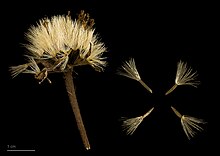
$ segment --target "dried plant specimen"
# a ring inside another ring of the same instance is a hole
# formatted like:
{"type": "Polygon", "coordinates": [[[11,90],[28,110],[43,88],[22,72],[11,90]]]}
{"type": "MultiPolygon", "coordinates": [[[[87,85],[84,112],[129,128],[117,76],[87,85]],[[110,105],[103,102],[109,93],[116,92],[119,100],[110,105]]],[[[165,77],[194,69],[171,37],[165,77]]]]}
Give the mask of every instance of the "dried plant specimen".
{"type": "Polygon", "coordinates": [[[40,83],[47,79],[50,84],[51,82],[48,77],[50,73],[62,73],[65,81],[66,88],[69,98],[75,117],[80,134],[84,145],[87,150],[90,149],[90,145],[83,122],[77,100],[74,87],[73,77],[73,73],[74,69],[78,66],[88,65],[92,66],[95,70],[99,71],[103,71],[103,69],[106,65],[105,57],[103,57],[103,53],[107,51],[106,47],[100,40],[97,33],[95,33],[94,24],[94,19],[91,19],[88,13],[86,13],[82,10],[78,15],[78,17],[74,20],[70,17],[70,12],[66,15],[62,15],[54,16],[50,18],[46,18],[40,19],[36,25],[31,26],[27,33],[25,35],[27,39],[28,43],[23,45],[27,48],[29,53],[26,55],[28,59],[28,63],[16,66],[10,67],[10,71],[13,78],[17,76],[18,74],[23,73],[33,74],[35,79],[40,83]]]}
{"type": "Polygon", "coordinates": [[[143,87],[144,86],[151,94],[152,92],[152,91],[150,87],[142,81],[137,69],[135,64],[135,60],[132,58],[130,58],[129,61],[125,61],[122,66],[118,69],[117,74],[133,79],[141,83],[143,87]]]}
{"type": "Polygon", "coordinates": [[[175,88],[179,85],[190,85],[194,87],[197,87],[200,83],[201,82],[197,80],[197,77],[198,75],[196,71],[193,72],[192,68],[187,65],[187,63],[183,62],[181,60],[178,62],[176,76],[175,80],[175,84],[164,94],[167,95],[174,91],[175,88]]]}

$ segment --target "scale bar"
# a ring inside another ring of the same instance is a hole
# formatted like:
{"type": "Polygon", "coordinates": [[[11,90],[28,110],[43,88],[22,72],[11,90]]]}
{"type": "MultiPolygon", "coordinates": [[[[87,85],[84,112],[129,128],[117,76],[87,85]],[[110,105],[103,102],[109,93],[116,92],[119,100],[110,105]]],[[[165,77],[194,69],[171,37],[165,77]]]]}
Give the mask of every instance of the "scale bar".
{"type": "Polygon", "coordinates": [[[36,151],[34,150],[24,150],[20,149],[22,150],[15,149],[13,150],[6,150],[9,151],[36,151]]]}

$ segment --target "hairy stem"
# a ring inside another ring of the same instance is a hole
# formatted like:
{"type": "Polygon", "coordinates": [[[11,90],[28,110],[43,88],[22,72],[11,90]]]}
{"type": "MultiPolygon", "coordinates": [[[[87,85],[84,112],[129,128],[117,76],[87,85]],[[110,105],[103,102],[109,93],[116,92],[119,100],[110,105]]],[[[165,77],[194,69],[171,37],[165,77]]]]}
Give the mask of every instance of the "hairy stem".
{"type": "Polygon", "coordinates": [[[69,98],[75,118],[77,123],[78,129],[80,133],[82,140],[83,143],[86,149],[89,150],[90,148],[90,146],[88,138],[86,132],[81,115],[77,100],[77,98],[75,92],[73,80],[72,73],[72,71],[66,71],[68,72],[64,72],[64,77],[66,89],[68,94],[69,98]]]}

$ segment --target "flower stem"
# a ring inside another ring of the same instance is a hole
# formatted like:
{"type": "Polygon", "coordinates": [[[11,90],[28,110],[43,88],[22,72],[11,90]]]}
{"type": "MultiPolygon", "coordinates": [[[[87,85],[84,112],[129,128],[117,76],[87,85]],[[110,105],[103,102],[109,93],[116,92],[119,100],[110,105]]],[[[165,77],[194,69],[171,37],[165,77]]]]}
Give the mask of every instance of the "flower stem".
{"type": "Polygon", "coordinates": [[[182,118],[182,116],[175,108],[171,106],[171,108],[174,112],[179,118],[182,118]]]}
{"type": "Polygon", "coordinates": [[[142,85],[143,86],[151,93],[152,93],[152,90],[140,79],[139,81],[142,85]]]}
{"type": "Polygon", "coordinates": [[[164,94],[167,95],[174,91],[175,89],[175,88],[179,85],[175,84],[171,87],[173,88],[171,88],[164,94]]]}
{"type": "Polygon", "coordinates": [[[83,122],[80,112],[79,106],[78,105],[77,98],[75,92],[73,80],[72,73],[72,71],[66,71],[68,72],[64,72],[64,77],[66,89],[68,94],[69,98],[75,118],[77,123],[78,129],[80,133],[82,140],[83,143],[86,149],[89,150],[90,148],[89,140],[88,139],[85,128],[83,122]]]}

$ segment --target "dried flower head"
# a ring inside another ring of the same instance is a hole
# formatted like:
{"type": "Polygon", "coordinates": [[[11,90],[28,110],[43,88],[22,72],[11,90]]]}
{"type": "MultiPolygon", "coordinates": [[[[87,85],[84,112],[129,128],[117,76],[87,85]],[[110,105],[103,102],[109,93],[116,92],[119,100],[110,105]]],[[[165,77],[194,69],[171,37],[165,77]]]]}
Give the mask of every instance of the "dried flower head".
{"type": "Polygon", "coordinates": [[[198,75],[196,71],[193,72],[193,71],[191,67],[187,66],[187,63],[185,63],[180,60],[178,63],[177,68],[176,76],[175,80],[175,84],[164,94],[166,95],[170,94],[178,85],[190,85],[194,87],[197,87],[200,83],[201,82],[197,80],[198,75]]]}
{"type": "Polygon", "coordinates": [[[197,133],[199,131],[203,131],[204,129],[198,124],[204,124],[208,122],[206,122],[202,119],[200,119],[186,115],[181,115],[175,108],[171,106],[171,108],[174,112],[181,120],[181,124],[186,135],[189,140],[194,137],[197,133]]]}
{"type": "Polygon", "coordinates": [[[143,87],[144,86],[151,94],[152,92],[152,91],[149,87],[148,85],[147,85],[142,81],[137,69],[135,64],[135,60],[132,58],[130,58],[129,61],[125,61],[121,67],[117,70],[117,74],[133,79],[141,83],[143,87]]]}
{"type": "Polygon", "coordinates": [[[151,108],[148,112],[141,116],[133,118],[129,118],[123,117],[121,118],[123,122],[122,126],[123,130],[124,132],[125,130],[127,135],[132,135],[137,128],[143,120],[146,116],[147,117],[153,110],[154,108],[155,107],[151,108]]]}
{"type": "Polygon", "coordinates": [[[94,20],[90,18],[89,14],[88,14],[83,11],[81,11],[76,20],[72,20],[70,16],[70,12],[66,15],[62,15],[54,16],[50,18],[44,18],[39,21],[36,26],[31,26],[27,33],[25,35],[29,43],[23,45],[28,49],[28,63],[16,66],[13,66],[9,69],[13,78],[17,76],[18,74],[23,73],[33,74],[40,84],[46,79],[51,83],[51,81],[47,77],[49,73],[63,73],[66,88],[79,131],[84,145],[87,150],[91,148],[86,132],[80,112],[76,96],[75,91],[72,74],[73,70],[76,66],[91,65],[94,69],[98,71],[102,71],[106,64],[105,58],[101,55],[107,50],[104,44],[100,40],[93,27],[94,23],[94,20]]]}
{"type": "Polygon", "coordinates": [[[13,77],[14,77],[21,73],[33,73],[33,68],[31,72],[27,72],[26,68],[31,67],[29,68],[37,67],[38,72],[43,70],[48,73],[57,72],[64,72],[70,69],[72,70],[75,66],[90,65],[100,72],[106,64],[105,58],[101,56],[107,50],[104,44],[100,40],[93,27],[94,23],[94,20],[90,18],[89,14],[87,14],[83,11],[79,14],[78,19],[72,20],[70,14],[66,15],[62,15],[54,16],[50,18],[46,18],[40,19],[36,26],[31,26],[27,33],[25,35],[27,39],[28,43],[23,45],[28,49],[28,54],[31,59],[29,63],[22,65],[10,67],[11,72],[13,77]],[[39,66],[43,68],[39,68],[39,66]]]}

